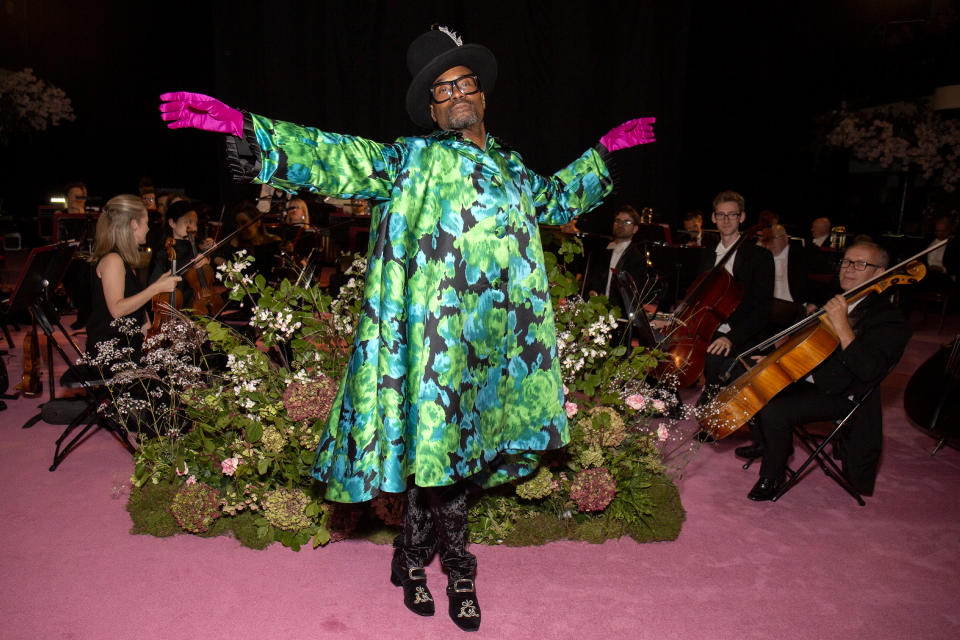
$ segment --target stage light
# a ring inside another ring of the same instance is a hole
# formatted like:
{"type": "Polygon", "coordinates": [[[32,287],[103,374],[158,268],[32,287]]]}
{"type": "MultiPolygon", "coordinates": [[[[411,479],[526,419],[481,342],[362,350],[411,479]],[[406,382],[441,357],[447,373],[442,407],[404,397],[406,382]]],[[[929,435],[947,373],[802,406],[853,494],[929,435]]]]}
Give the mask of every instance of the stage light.
{"type": "Polygon", "coordinates": [[[66,204],[66,198],[61,196],[50,197],[50,204],[66,204]]]}

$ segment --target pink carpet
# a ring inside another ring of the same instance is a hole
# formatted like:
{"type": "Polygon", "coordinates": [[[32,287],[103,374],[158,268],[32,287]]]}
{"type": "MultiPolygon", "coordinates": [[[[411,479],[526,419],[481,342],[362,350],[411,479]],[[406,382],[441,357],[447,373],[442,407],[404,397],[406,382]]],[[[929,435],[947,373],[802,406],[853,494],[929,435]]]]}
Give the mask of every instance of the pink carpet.
{"type": "MultiPolygon", "coordinates": [[[[745,496],[756,479],[756,470],[742,471],[731,450],[744,441],[739,435],[700,450],[679,486],[689,516],[677,542],[640,545],[626,539],[603,544],[557,543],[538,548],[471,547],[481,560],[477,586],[484,619],[477,638],[649,638],[654,639],[781,638],[948,638],[960,635],[960,453],[950,447],[931,457],[933,440],[907,423],[902,408],[902,391],[911,373],[958,325],[937,336],[929,329],[918,331],[903,361],[882,387],[886,426],[885,456],[874,496],[862,508],[817,470],[778,503],[752,503],[745,496]]],[[[108,433],[96,432],[53,473],[47,471],[60,428],[42,423],[27,431],[20,428],[40,400],[14,400],[0,416],[0,480],[5,488],[0,528],[0,637],[8,639],[329,638],[446,638],[462,636],[447,617],[442,575],[436,560],[427,572],[438,602],[438,615],[420,619],[403,608],[400,590],[387,583],[390,548],[363,542],[341,542],[320,550],[295,553],[277,544],[263,552],[246,549],[230,539],[200,539],[187,535],[164,539],[129,535],[130,519],[124,508],[132,459],[108,433]]],[[[20,377],[19,350],[7,357],[11,377],[20,377]]]]}

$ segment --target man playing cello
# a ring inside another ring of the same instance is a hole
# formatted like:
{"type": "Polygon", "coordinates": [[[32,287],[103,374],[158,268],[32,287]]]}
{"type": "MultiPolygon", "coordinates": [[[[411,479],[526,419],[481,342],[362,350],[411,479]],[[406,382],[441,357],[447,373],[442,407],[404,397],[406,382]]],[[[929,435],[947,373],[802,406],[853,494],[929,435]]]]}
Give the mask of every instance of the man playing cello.
{"type": "MultiPolygon", "coordinates": [[[[849,305],[843,295],[836,295],[823,306],[826,317],[839,339],[839,347],[806,378],[793,384],[778,395],[757,414],[752,430],[755,444],[736,449],[738,457],[763,457],[759,478],[747,497],[756,501],[772,500],[784,480],[787,461],[792,451],[794,426],[812,422],[834,420],[847,414],[854,404],[852,397],[878,384],[902,355],[912,332],[901,312],[882,295],[871,293],[849,305]]],[[[882,420],[880,396],[875,393],[870,396],[846,428],[840,450],[844,474],[859,493],[872,494],[881,449],[882,437],[882,420]]],[[[840,264],[839,279],[842,290],[848,292],[880,273],[888,266],[889,256],[883,248],[871,242],[858,242],[848,248],[840,264]]]]}

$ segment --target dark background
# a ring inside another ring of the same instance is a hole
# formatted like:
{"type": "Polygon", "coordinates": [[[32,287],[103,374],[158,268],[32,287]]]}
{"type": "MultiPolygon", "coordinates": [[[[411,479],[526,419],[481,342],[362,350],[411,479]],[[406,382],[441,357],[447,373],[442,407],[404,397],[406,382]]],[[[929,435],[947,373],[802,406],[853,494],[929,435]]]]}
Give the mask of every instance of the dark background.
{"type": "MultiPolygon", "coordinates": [[[[386,141],[418,131],[405,115],[404,96],[410,78],[405,59],[407,45],[434,22],[451,26],[467,41],[487,45],[499,59],[499,80],[488,96],[487,129],[520,151],[531,168],[547,174],[567,164],[615,124],[640,115],[657,115],[657,144],[616,153],[618,180],[615,196],[581,223],[581,228],[607,230],[615,203],[654,207],[659,219],[676,224],[687,209],[710,211],[713,194],[730,187],[746,195],[748,215],[771,208],[803,235],[814,217],[825,214],[857,233],[895,229],[903,177],[895,172],[850,173],[847,152],[823,148],[824,116],[845,101],[853,108],[930,95],[937,85],[960,83],[960,36],[956,0],[838,0],[834,2],[587,2],[572,6],[555,2],[294,2],[290,0],[174,3],[146,6],[127,2],[65,3],[48,0],[6,0],[0,7],[0,67],[17,70],[28,67],[71,97],[77,120],[41,133],[17,136],[2,150],[0,195],[6,214],[26,218],[71,180],[84,180],[92,197],[136,191],[140,176],[152,176],[158,188],[179,188],[216,206],[243,196],[224,173],[220,135],[166,129],[157,112],[161,91],[184,90],[211,94],[236,107],[331,130],[386,141]]],[[[918,229],[929,200],[924,189],[912,186],[907,203],[907,229],[918,229]]]]}

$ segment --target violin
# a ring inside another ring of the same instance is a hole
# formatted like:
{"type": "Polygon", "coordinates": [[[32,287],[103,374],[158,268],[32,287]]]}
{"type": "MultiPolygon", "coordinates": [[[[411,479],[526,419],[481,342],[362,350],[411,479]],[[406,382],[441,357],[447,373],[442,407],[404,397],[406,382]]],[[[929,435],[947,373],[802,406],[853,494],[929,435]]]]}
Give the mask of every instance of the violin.
{"type": "Polygon", "coordinates": [[[668,337],[661,349],[668,357],[659,364],[653,375],[658,380],[668,376],[675,377],[679,388],[691,387],[704,371],[706,351],[718,327],[726,321],[739,305],[743,297],[743,289],[726,268],[727,263],[744,241],[752,237],[763,227],[759,225],[744,232],[714,267],[695,280],[684,299],[676,308],[669,324],[662,332],[668,337]]]}
{"type": "MultiPolygon", "coordinates": [[[[787,334],[789,339],[721,391],[706,408],[706,415],[701,415],[700,420],[702,427],[718,440],[731,434],[745,424],[781,391],[792,383],[802,379],[829,357],[839,344],[839,338],[827,319],[825,310],[821,309],[738,357],[743,365],[745,355],[775,343],[787,334]]],[[[849,304],[873,292],[879,293],[894,285],[913,284],[924,278],[927,269],[921,261],[911,258],[845,293],[844,297],[849,304]]]]}
{"type": "MultiPolygon", "coordinates": [[[[162,293],[154,296],[151,301],[152,306],[153,322],[147,334],[148,339],[160,333],[163,324],[168,320],[175,310],[180,308],[183,303],[183,297],[180,288],[176,288],[168,294],[162,293]]],[[[176,261],[177,263],[175,244],[176,240],[171,236],[165,241],[165,248],[172,267],[170,272],[176,274],[176,261]]]]}
{"type": "MultiPolygon", "coordinates": [[[[184,278],[194,293],[192,305],[193,312],[198,315],[211,316],[217,315],[226,304],[218,292],[213,291],[211,287],[214,280],[214,271],[208,262],[199,267],[193,259],[193,267],[186,271],[184,278]]],[[[189,241],[194,259],[198,258],[198,252],[193,234],[188,234],[187,237],[189,241]]]]}
{"type": "Polygon", "coordinates": [[[23,341],[23,349],[24,357],[22,378],[16,389],[20,391],[25,398],[32,398],[40,396],[42,392],[42,376],[39,345],[36,322],[34,319],[31,331],[26,334],[23,341]]]}

